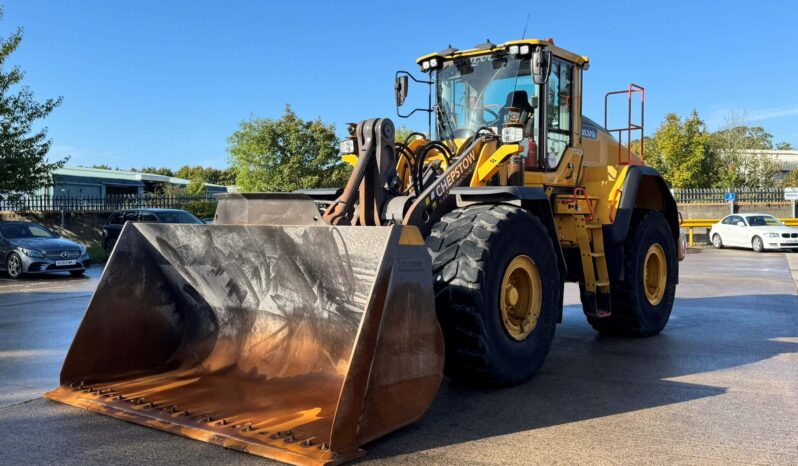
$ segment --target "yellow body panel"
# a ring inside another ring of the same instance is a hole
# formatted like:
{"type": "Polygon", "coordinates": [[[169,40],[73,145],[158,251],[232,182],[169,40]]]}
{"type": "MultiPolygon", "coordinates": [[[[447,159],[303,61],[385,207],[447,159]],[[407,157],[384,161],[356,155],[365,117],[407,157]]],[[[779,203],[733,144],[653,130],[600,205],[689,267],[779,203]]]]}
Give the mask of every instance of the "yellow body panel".
{"type": "Polygon", "coordinates": [[[486,185],[487,181],[491,179],[499,170],[510,156],[523,152],[522,146],[518,144],[507,144],[501,146],[496,150],[491,153],[490,150],[495,145],[486,145],[481,152],[477,168],[473,174],[470,186],[473,187],[486,185]]]}

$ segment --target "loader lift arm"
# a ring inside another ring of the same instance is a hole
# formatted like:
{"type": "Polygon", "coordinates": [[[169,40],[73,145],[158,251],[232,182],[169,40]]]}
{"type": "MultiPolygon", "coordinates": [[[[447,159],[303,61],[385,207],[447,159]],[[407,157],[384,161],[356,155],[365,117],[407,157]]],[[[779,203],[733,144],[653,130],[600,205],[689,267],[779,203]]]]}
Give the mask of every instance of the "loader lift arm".
{"type": "MultiPolygon", "coordinates": [[[[479,150],[485,143],[498,140],[495,134],[486,129],[482,129],[464,143],[448,164],[446,170],[427,184],[419,183],[423,190],[410,196],[399,193],[398,188],[401,182],[396,173],[396,149],[393,123],[388,119],[369,119],[359,123],[355,129],[358,145],[358,161],[341,196],[328,207],[321,218],[330,225],[352,225],[379,226],[392,222],[418,227],[423,236],[427,235],[432,225],[443,213],[446,206],[445,202],[452,189],[460,185],[472,175],[478,164],[479,150]]],[[[411,166],[411,173],[421,174],[425,157],[421,156],[416,159],[416,166],[411,166]]],[[[421,155],[431,147],[443,144],[436,141],[430,141],[420,149],[421,155]]]]}

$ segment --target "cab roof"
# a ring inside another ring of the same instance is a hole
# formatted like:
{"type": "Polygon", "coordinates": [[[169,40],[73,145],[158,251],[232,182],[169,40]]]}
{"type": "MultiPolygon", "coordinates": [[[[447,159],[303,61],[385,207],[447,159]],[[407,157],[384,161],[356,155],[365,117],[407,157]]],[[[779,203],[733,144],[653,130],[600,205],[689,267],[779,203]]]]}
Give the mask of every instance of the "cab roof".
{"type": "Polygon", "coordinates": [[[506,42],[502,44],[489,44],[489,41],[469,49],[459,50],[448,48],[440,52],[436,52],[425,55],[417,59],[417,64],[419,64],[424,60],[435,56],[439,56],[445,59],[450,59],[469,56],[475,56],[493,53],[502,50],[506,50],[512,45],[517,45],[528,44],[534,46],[544,46],[556,56],[560,57],[577,64],[583,66],[589,62],[589,58],[586,56],[579,55],[556,46],[553,39],[520,39],[506,42]]]}

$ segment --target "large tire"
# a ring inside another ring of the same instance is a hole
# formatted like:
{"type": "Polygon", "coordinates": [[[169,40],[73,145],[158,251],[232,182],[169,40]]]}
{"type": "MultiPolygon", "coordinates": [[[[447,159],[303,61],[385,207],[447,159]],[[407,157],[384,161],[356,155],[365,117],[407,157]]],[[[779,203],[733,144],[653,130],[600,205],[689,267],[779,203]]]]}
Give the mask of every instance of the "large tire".
{"type": "Polygon", "coordinates": [[[651,211],[643,213],[634,224],[625,245],[624,280],[611,282],[611,316],[600,318],[588,316],[588,322],[601,334],[645,337],[660,333],[667,324],[672,309],[675,293],[678,262],[676,247],[668,222],[662,213],[651,211]],[[650,253],[662,255],[665,267],[664,282],[659,299],[647,297],[644,275],[646,263],[650,253]],[[658,252],[655,245],[659,246],[658,252]]]}
{"type": "Polygon", "coordinates": [[[443,330],[446,347],[445,373],[452,378],[474,385],[508,386],[520,383],[530,378],[542,365],[551,345],[561,304],[562,286],[554,244],[540,219],[520,207],[505,205],[475,205],[448,213],[434,227],[426,242],[432,258],[437,314],[443,330]],[[527,303],[539,304],[536,322],[520,320],[520,332],[511,335],[509,316],[502,313],[500,297],[505,274],[522,262],[538,272],[536,281],[538,293],[523,293],[534,298],[527,303]]]}

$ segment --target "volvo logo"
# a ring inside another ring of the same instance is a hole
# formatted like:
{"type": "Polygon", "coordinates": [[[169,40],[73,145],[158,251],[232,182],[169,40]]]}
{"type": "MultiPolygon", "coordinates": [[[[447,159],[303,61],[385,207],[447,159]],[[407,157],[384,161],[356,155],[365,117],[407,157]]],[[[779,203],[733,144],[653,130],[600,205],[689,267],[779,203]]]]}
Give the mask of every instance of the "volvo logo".
{"type": "Polygon", "coordinates": [[[61,252],[60,256],[65,259],[69,257],[69,252],[67,251],[62,251],[62,254],[61,252]]]}

